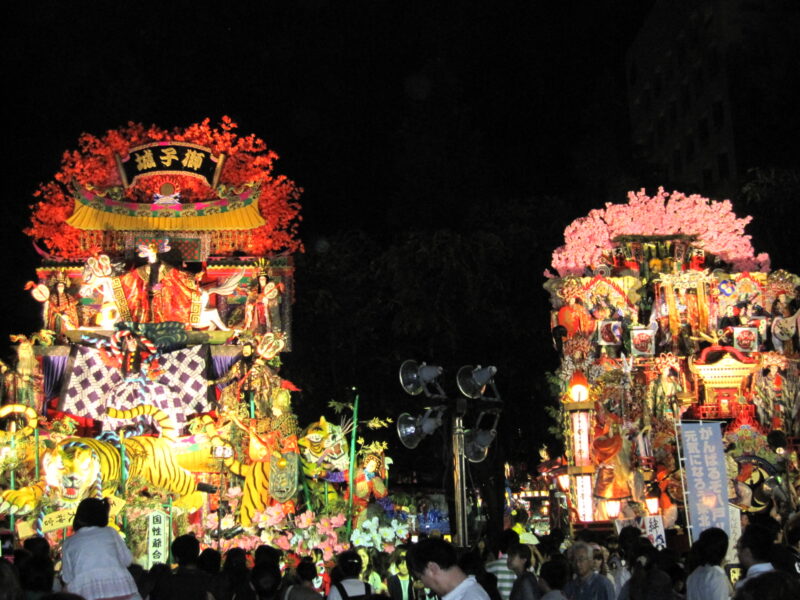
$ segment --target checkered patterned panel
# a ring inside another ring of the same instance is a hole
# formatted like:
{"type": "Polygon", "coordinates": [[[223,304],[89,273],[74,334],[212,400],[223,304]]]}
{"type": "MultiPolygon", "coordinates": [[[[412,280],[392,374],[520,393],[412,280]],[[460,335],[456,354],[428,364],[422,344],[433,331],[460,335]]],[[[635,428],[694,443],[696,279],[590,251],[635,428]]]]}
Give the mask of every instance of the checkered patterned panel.
{"type": "Polygon", "coordinates": [[[202,346],[196,346],[160,355],[158,361],[162,374],[156,379],[124,380],[118,370],[107,366],[102,362],[96,349],[83,347],[78,348],[62,408],[65,412],[97,419],[104,419],[106,406],[112,406],[119,409],[128,409],[139,404],[152,404],[162,409],[179,423],[185,422],[187,415],[210,410],[213,406],[208,402],[204,375],[205,363],[200,354],[202,346]]]}

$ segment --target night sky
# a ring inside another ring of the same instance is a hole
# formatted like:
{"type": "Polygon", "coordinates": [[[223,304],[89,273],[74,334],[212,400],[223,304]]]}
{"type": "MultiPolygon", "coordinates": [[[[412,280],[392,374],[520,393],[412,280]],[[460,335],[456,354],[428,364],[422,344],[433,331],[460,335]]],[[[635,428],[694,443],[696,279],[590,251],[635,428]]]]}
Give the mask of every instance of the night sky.
{"type": "MultiPolygon", "coordinates": [[[[56,172],[63,151],[74,148],[81,132],[100,134],[131,121],[169,128],[228,115],[239,124],[241,134],[255,133],[281,156],[275,167],[303,188],[301,236],[308,252],[298,260],[295,349],[287,365],[292,377],[319,406],[337,393],[304,381],[304,361],[315,360],[315,333],[303,328],[303,293],[320,284],[299,270],[308,262],[308,273],[320,273],[324,260],[313,257],[338,249],[331,241],[358,234],[380,252],[398,236],[411,231],[480,231],[482,210],[495,223],[509,204],[525,207],[522,227],[531,244],[530,260],[511,273],[513,280],[495,302],[513,305],[521,327],[531,329],[513,350],[537,378],[557,361],[548,338],[547,298],[541,287],[550,252],[563,242],[562,231],[569,222],[608,201],[624,202],[624,191],[641,185],[624,177],[629,151],[623,56],[652,2],[639,0],[568,2],[417,2],[296,0],[292,2],[145,2],[107,3],[57,2],[14,3],[4,25],[5,119],[2,220],[5,243],[3,312],[0,336],[38,329],[39,305],[21,288],[39,261],[22,229],[28,223],[32,191],[56,172]]],[[[387,348],[383,364],[398,366],[401,356],[437,360],[429,348],[392,348],[390,338],[369,349],[387,348]]],[[[538,395],[533,376],[504,382],[502,363],[497,384],[520,399],[538,395]]],[[[494,345],[464,333],[459,345],[486,365],[497,358],[478,356],[478,349],[494,345]]],[[[387,369],[383,393],[402,397],[394,372],[387,369]]]]}
{"type": "MultiPolygon", "coordinates": [[[[302,238],[310,249],[332,232],[355,229],[389,234],[403,227],[445,227],[458,220],[465,206],[476,200],[537,199],[549,194],[581,191],[574,151],[596,131],[605,137],[608,155],[623,156],[627,146],[622,57],[650,2],[637,1],[536,3],[416,2],[302,0],[291,2],[237,2],[212,5],[202,2],[140,2],[127,4],[40,2],[13,5],[3,33],[6,86],[3,227],[6,236],[8,292],[4,300],[15,315],[12,327],[4,323],[1,332],[35,326],[36,305],[24,294],[15,294],[37,260],[21,230],[28,223],[30,198],[38,183],[51,179],[65,150],[74,148],[82,131],[98,135],[131,121],[170,127],[228,115],[240,124],[240,133],[255,133],[281,156],[276,168],[304,187],[302,238]],[[592,124],[585,115],[611,106],[618,108],[592,124]]],[[[558,232],[585,208],[577,205],[564,222],[536,224],[558,232]]],[[[540,285],[532,271],[530,284],[540,285]]]]}

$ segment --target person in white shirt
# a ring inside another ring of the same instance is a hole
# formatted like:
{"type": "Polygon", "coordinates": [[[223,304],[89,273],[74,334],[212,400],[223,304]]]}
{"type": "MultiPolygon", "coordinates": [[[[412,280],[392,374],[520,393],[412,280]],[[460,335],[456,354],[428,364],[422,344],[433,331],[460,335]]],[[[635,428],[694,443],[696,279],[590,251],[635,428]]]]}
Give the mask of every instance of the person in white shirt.
{"type": "Polygon", "coordinates": [[[732,593],[732,588],[729,580],[721,566],[727,552],[729,540],[728,536],[724,530],[713,527],[701,532],[697,541],[692,547],[692,554],[697,566],[689,575],[686,583],[687,595],[687,600],[727,600],[732,593]]]}
{"type": "Polygon", "coordinates": [[[738,581],[735,586],[735,590],[740,590],[747,581],[764,573],[774,570],[774,566],[768,561],[774,541],[774,536],[767,528],[757,524],[750,524],[745,529],[737,544],[737,555],[742,568],[746,570],[746,576],[738,581]]]}
{"type": "Polygon", "coordinates": [[[141,600],[135,583],[127,568],[133,561],[131,554],[117,531],[108,526],[110,506],[108,499],[86,498],[81,501],[77,508],[73,522],[74,534],[65,541],[62,548],[62,565],[61,578],[68,592],[80,595],[87,600],[109,599],[126,600],[141,600]]]}
{"type": "Polygon", "coordinates": [[[456,550],[451,544],[439,538],[427,538],[411,546],[406,557],[410,572],[427,587],[440,596],[442,600],[489,600],[489,596],[472,575],[468,577],[458,565],[456,550]]]}

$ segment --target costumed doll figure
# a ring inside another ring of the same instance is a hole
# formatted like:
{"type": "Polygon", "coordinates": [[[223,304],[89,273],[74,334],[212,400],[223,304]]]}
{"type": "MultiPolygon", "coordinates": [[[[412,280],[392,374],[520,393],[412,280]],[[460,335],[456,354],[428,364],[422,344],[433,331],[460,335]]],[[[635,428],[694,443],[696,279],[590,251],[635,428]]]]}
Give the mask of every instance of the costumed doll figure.
{"type": "Polygon", "coordinates": [[[659,375],[651,384],[648,393],[647,413],[646,417],[648,424],[658,421],[663,421],[669,414],[674,419],[680,416],[680,404],[679,395],[683,390],[680,378],[680,366],[679,359],[671,353],[665,353],[657,357],[654,362],[659,375]]]}
{"type": "Polygon", "coordinates": [[[778,301],[775,306],[776,310],[772,321],[771,330],[771,336],[774,349],[786,355],[792,355],[796,352],[795,343],[795,339],[798,329],[798,316],[800,316],[800,311],[793,314],[790,305],[788,301],[778,301]]]}
{"type": "Polygon", "coordinates": [[[273,393],[271,405],[271,416],[269,420],[270,456],[270,494],[274,502],[281,503],[285,514],[291,514],[295,512],[294,498],[297,494],[300,463],[300,450],[298,444],[299,429],[296,415],[292,411],[289,389],[297,389],[289,382],[282,380],[273,393]]]}
{"type": "MultiPolygon", "coordinates": [[[[379,500],[389,495],[385,482],[386,471],[385,466],[385,458],[381,453],[370,451],[363,456],[354,481],[353,508],[354,525],[358,528],[366,519],[366,509],[371,499],[379,500]]],[[[350,490],[345,494],[345,499],[349,498],[350,490]]]]}
{"type": "Polygon", "coordinates": [[[279,309],[281,285],[268,280],[266,269],[262,267],[248,296],[245,307],[245,314],[244,329],[259,334],[273,332],[279,332],[281,328],[279,309]]]}
{"type": "Polygon", "coordinates": [[[701,271],[704,269],[705,257],[705,250],[697,248],[691,248],[689,263],[688,267],[690,270],[701,271]]]}
{"type": "MultiPolygon", "coordinates": [[[[33,335],[31,339],[23,335],[10,335],[10,341],[18,342],[17,351],[17,362],[15,370],[6,377],[7,395],[15,403],[30,407],[41,413],[43,402],[41,369],[33,348],[34,343],[44,331],[33,335]]],[[[51,332],[49,342],[53,341],[51,332]]]]}
{"type": "Polygon", "coordinates": [[[65,332],[79,328],[78,301],[66,292],[70,282],[63,272],[59,271],[52,279],[50,287],[40,284],[36,285],[32,281],[26,284],[25,289],[31,289],[32,297],[43,304],[43,320],[44,328],[55,332],[58,340],[63,341],[65,332]]]}
{"type": "Polygon", "coordinates": [[[622,419],[612,411],[607,409],[600,402],[596,402],[594,437],[592,444],[593,448],[593,458],[598,466],[597,475],[594,490],[594,496],[603,499],[623,499],[631,497],[632,466],[631,461],[632,444],[622,431],[622,419]]]}
{"type": "Polygon", "coordinates": [[[198,320],[201,310],[201,294],[193,277],[188,273],[163,263],[159,255],[170,251],[169,240],[163,240],[157,243],[141,244],[137,247],[139,256],[148,260],[146,264],[123,276],[114,280],[115,286],[119,286],[126,299],[131,320],[140,323],[173,321],[187,323],[192,323],[198,320]]]}
{"type": "Polygon", "coordinates": [[[581,285],[576,281],[569,280],[565,282],[557,294],[564,300],[565,305],[560,308],[557,315],[557,323],[566,329],[566,338],[569,339],[579,334],[590,335],[594,333],[595,325],[594,319],[581,301],[582,289],[581,285]]]}
{"type": "Polygon", "coordinates": [[[591,355],[592,351],[592,342],[590,336],[586,335],[577,335],[567,340],[564,344],[564,357],[556,373],[564,384],[564,391],[566,391],[566,387],[575,371],[580,371],[584,373],[588,379],[590,383],[594,383],[603,373],[603,367],[595,363],[591,355]]]}
{"type": "Polygon", "coordinates": [[[285,346],[285,340],[282,336],[269,333],[258,339],[246,335],[242,337],[242,350],[241,357],[222,378],[208,381],[208,385],[224,385],[219,400],[222,410],[236,415],[241,404],[245,402],[251,418],[264,417],[269,414],[273,396],[283,390],[283,381],[266,363],[276,356],[285,346]]]}
{"type": "Polygon", "coordinates": [[[139,403],[145,404],[154,403],[153,398],[158,395],[157,382],[162,373],[159,363],[159,353],[154,343],[144,336],[137,335],[128,330],[116,331],[109,341],[99,347],[99,357],[106,366],[117,369],[120,376],[119,380],[112,389],[106,401],[106,405],[122,410],[129,409],[139,403]]]}
{"type": "Polygon", "coordinates": [[[268,417],[263,419],[250,419],[250,426],[245,426],[237,416],[231,415],[234,422],[250,435],[249,457],[255,462],[268,463],[269,467],[261,471],[268,473],[268,482],[267,486],[270,506],[280,504],[284,514],[294,514],[296,509],[294,500],[298,491],[298,479],[300,465],[298,439],[299,428],[296,417],[292,411],[289,389],[297,389],[287,381],[285,386],[276,388],[272,398],[268,417]]]}
{"type": "Polygon", "coordinates": [[[346,480],[346,475],[350,462],[347,435],[352,431],[352,420],[346,421],[339,425],[328,422],[323,416],[318,421],[310,424],[306,427],[298,441],[301,451],[302,466],[313,505],[317,507],[322,507],[340,499],[339,488],[346,480]]]}
{"type": "Polygon", "coordinates": [[[777,352],[769,352],[761,354],[761,370],[756,378],[755,402],[757,410],[757,417],[759,422],[766,431],[776,429],[785,430],[784,418],[785,414],[784,402],[782,390],[783,386],[783,377],[780,372],[787,369],[789,362],[785,356],[777,352]]]}
{"type": "Polygon", "coordinates": [[[673,338],[670,326],[669,309],[665,303],[655,302],[653,306],[648,327],[654,332],[656,341],[656,351],[667,352],[673,350],[673,338]]]}

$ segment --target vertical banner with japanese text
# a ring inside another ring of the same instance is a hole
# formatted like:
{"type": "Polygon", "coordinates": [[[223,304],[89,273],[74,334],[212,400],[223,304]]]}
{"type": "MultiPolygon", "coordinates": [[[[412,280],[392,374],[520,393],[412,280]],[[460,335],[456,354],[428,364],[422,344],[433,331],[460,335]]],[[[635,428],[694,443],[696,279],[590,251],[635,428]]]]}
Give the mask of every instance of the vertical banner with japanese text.
{"type": "Polygon", "coordinates": [[[682,453],[684,458],[684,474],[687,487],[688,520],[692,530],[692,540],[696,540],[702,531],[711,527],[717,527],[730,534],[727,486],[727,480],[721,431],[719,422],[694,422],[681,424],[682,453]]]}
{"type": "Polygon", "coordinates": [[[150,568],[157,563],[168,563],[169,559],[169,546],[170,542],[169,535],[169,519],[167,514],[161,511],[153,511],[148,515],[147,556],[147,563],[146,568],[150,568]]]}

